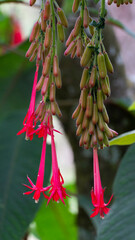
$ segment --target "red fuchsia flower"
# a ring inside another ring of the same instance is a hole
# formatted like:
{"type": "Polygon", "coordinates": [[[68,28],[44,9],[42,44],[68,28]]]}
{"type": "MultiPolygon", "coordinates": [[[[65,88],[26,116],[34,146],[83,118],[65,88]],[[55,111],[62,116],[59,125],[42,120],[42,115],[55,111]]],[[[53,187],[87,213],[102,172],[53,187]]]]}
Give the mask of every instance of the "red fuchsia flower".
{"type": "Polygon", "coordinates": [[[45,198],[49,199],[49,197],[43,193],[49,189],[51,188],[49,187],[47,187],[43,188],[44,175],[45,167],[45,160],[46,148],[47,132],[46,130],[43,140],[43,143],[41,157],[39,168],[36,184],[37,185],[34,185],[30,178],[27,176],[29,183],[30,181],[31,187],[27,185],[23,184],[28,188],[32,190],[31,191],[25,192],[24,195],[28,195],[34,192],[35,191],[33,198],[34,198],[36,203],[39,201],[40,196],[41,192],[42,192],[45,198]]]}
{"type": "Polygon", "coordinates": [[[24,127],[16,134],[19,135],[25,132],[26,132],[26,140],[30,139],[31,141],[33,138],[33,133],[32,135],[35,125],[36,125],[35,116],[35,106],[36,92],[36,88],[38,76],[38,73],[39,65],[37,65],[35,74],[34,79],[34,81],[32,91],[30,103],[28,111],[24,119],[23,124],[24,127]]]}
{"type": "Polygon", "coordinates": [[[90,217],[95,217],[99,212],[101,218],[104,218],[104,213],[107,214],[109,213],[110,209],[108,208],[107,207],[111,201],[113,194],[111,197],[108,203],[106,205],[104,202],[104,193],[105,189],[102,189],[101,181],[100,176],[99,166],[98,159],[97,148],[94,148],[93,151],[93,155],[94,155],[93,159],[93,163],[94,179],[94,191],[92,187],[91,193],[92,203],[93,204],[95,208],[91,211],[94,211],[94,213],[92,213],[90,217]]]}
{"type": "Polygon", "coordinates": [[[62,185],[64,184],[64,180],[62,176],[58,167],[58,165],[56,151],[54,139],[53,130],[51,130],[51,140],[52,156],[52,171],[51,186],[48,187],[51,188],[50,192],[48,193],[52,193],[51,194],[48,200],[47,205],[50,201],[52,197],[53,201],[54,201],[58,202],[60,198],[61,200],[62,201],[64,205],[65,204],[64,199],[66,199],[66,196],[69,196],[66,192],[65,188],[62,185]]]}

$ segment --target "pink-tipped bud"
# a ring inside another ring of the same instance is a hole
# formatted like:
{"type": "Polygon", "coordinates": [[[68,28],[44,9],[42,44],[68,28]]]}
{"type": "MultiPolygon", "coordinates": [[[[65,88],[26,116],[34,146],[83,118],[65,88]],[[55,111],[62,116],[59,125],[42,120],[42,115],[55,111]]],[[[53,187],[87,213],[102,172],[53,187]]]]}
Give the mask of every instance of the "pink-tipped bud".
{"type": "Polygon", "coordinates": [[[46,1],[44,11],[44,20],[47,21],[49,19],[50,15],[50,2],[48,1],[46,1]]]}
{"type": "Polygon", "coordinates": [[[66,42],[66,47],[70,46],[69,45],[73,40],[74,39],[73,34],[74,29],[73,29],[70,34],[66,42]]]}
{"type": "Polygon", "coordinates": [[[53,83],[51,83],[50,90],[50,101],[53,102],[55,101],[55,91],[56,93],[55,84],[53,83]]]}
{"type": "Polygon", "coordinates": [[[77,129],[76,134],[78,136],[80,136],[82,132],[82,125],[80,124],[77,129]]]}
{"type": "Polygon", "coordinates": [[[104,131],[104,122],[103,117],[101,113],[99,113],[98,116],[99,116],[98,119],[98,125],[100,130],[103,131],[104,131]]]}
{"type": "Polygon", "coordinates": [[[71,57],[73,60],[74,56],[75,58],[77,47],[75,46],[71,53],[71,57]]]}
{"type": "Polygon", "coordinates": [[[59,68],[58,57],[56,54],[53,59],[53,74],[56,78],[57,77],[59,73],[59,68]]]}
{"type": "Polygon", "coordinates": [[[46,21],[44,19],[44,10],[42,10],[41,13],[41,28],[44,33],[46,29],[46,21]]]}
{"type": "Polygon", "coordinates": [[[48,25],[46,29],[46,31],[44,43],[45,48],[49,48],[51,44],[52,40],[52,29],[50,25],[48,25]]]}
{"type": "Polygon", "coordinates": [[[84,68],[82,75],[80,84],[80,88],[81,90],[86,86],[88,78],[89,73],[89,69],[88,68],[84,68]]]}
{"type": "Polygon", "coordinates": [[[36,0],[30,0],[30,6],[33,6],[35,4],[36,0]]]}
{"type": "Polygon", "coordinates": [[[55,107],[57,116],[60,117],[62,116],[62,114],[57,102],[55,100],[55,107]]]}
{"type": "Polygon", "coordinates": [[[90,77],[89,84],[90,87],[94,87],[96,82],[97,72],[97,67],[94,65],[92,69],[90,77]]]}
{"type": "Polygon", "coordinates": [[[102,114],[103,118],[106,123],[109,123],[109,118],[105,105],[103,103],[103,107],[102,114]]]}
{"type": "Polygon", "coordinates": [[[32,29],[32,31],[30,35],[29,41],[32,42],[34,41],[39,27],[39,22],[37,21],[34,25],[32,29]]]}
{"type": "Polygon", "coordinates": [[[75,13],[78,9],[80,1],[81,0],[74,0],[72,8],[73,13],[75,13]]]}
{"type": "Polygon", "coordinates": [[[89,15],[87,7],[85,5],[84,13],[83,24],[84,28],[87,28],[89,24],[89,15]]]}
{"type": "Polygon", "coordinates": [[[30,46],[28,50],[29,51],[27,51],[25,56],[28,58],[33,54],[35,49],[36,49],[37,45],[37,42],[35,41],[33,41],[30,46]]]}
{"type": "Polygon", "coordinates": [[[84,110],[86,108],[87,98],[88,93],[88,89],[87,88],[83,88],[83,90],[81,92],[81,106],[84,110]]]}
{"type": "Polygon", "coordinates": [[[37,54],[37,60],[40,61],[41,59],[42,48],[42,44],[40,42],[37,54]]]}
{"type": "Polygon", "coordinates": [[[85,113],[84,116],[82,124],[82,128],[84,129],[88,128],[89,124],[89,120],[86,115],[85,113]]]}
{"type": "Polygon", "coordinates": [[[38,91],[41,90],[42,87],[44,82],[45,77],[42,75],[41,76],[36,86],[36,90],[38,91]]]}
{"type": "Polygon", "coordinates": [[[78,38],[77,43],[77,48],[76,53],[77,57],[81,57],[83,53],[84,49],[83,45],[82,40],[81,38],[78,38]]]}
{"type": "Polygon", "coordinates": [[[93,120],[90,120],[89,125],[89,130],[88,130],[90,135],[92,135],[94,133],[95,127],[92,121],[93,120]]]}
{"type": "Polygon", "coordinates": [[[68,26],[68,22],[63,10],[60,8],[58,8],[57,11],[59,17],[63,26],[67,28],[68,26]]]}
{"type": "Polygon", "coordinates": [[[81,123],[82,125],[84,114],[84,109],[82,107],[77,118],[76,123],[78,127],[81,123]]]}
{"type": "Polygon", "coordinates": [[[73,35],[74,37],[78,36],[79,33],[81,28],[81,23],[82,19],[81,16],[79,16],[76,21],[74,28],[73,35]]]}
{"type": "Polygon", "coordinates": [[[43,84],[41,91],[42,96],[44,96],[47,92],[49,85],[49,76],[46,76],[46,77],[43,84]]]}
{"type": "Polygon", "coordinates": [[[79,114],[81,109],[81,105],[79,104],[75,110],[72,115],[72,118],[75,119],[77,118],[79,114]]]}
{"type": "Polygon", "coordinates": [[[39,49],[35,49],[29,60],[30,62],[34,61],[35,58],[37,54],[38,50],[39,49]]]}
{"type": "Polygon", "coordinates": [[[57,25],[57,29],[59,40],[62,42],[64,42],[65,38],[64,28],[63,27],[60,21],[59,23],[58,21],[57,25]]]}
{"type": "Polygon", "coordinates": [[[93,99],[92,95],[88,95],[87,97],[86,110],[86,116],[89,117],[87,118],[92,117],[93,109],[93,99]]]}
{"type": "Polygon", "coordinates": [[[70,54],[76,45],[76,41],[75,40],[71,42],[65,51],[64,54],[66,56],[70,54]]]}
{"type": "Polygon", "coordinates": [[[90,62],[93,51],[92,47],[90,43],[89,42],[85,49],[81,58],[81,59],[80,63],[82,67],[86,67],[88,64],[90,62]]]}
{"type": "Polygon", "coordinates": [[[61,73],[60,69],[59,68],[59,72],[57,77],[55,77],[55,81],[56,85],[57,88],[61,88],[62,86],[61,73]]]}
{"type": "Polygon", "coordinates": [[[97,104],[95,101],[93,104],[93,108],[92,121],[94,125],[96,125],[98,121],[98,111],[97,104]]]}
{"type": "Polygon", "coordinates": [[[45,76],[49,73],[50,65],[51,61],[51,57],[49,53],[48,55],[45,59],[45,62],[44,62],[42,74],[45,76]]]}

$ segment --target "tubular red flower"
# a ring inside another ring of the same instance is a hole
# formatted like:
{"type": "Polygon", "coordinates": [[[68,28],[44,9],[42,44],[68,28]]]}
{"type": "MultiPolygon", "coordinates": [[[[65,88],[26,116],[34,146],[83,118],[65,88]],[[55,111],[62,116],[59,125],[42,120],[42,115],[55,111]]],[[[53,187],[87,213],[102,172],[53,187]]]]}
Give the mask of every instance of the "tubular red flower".
{"type": "Polygon", "coordinates": [[[110,210],[110,208],[107,208],[113,196],[113,194],[111,197],[108,203],[106,205],[104,202],[104,193],[105,189],[102,189],[101,181],[100,176],[99,166],[98,159],[97,148],[94,148],[93,151],[93,156],[94,154],[93,160],[93,164],[94,180],[94,191],[92,187],[91,194],[92,204],[93,204],[95,208],[91,211],[94,211],[94,213],[92,213],[90,217],[94,217],[99,213],[101,218],[104,218],[104,214],[108,214],[110,210]]]}
{"type": "Polygon", "coordinates": [[[44,175],[45,169],[45,160],[46,148],[47,132],[46,130],[43,140],[43,143],[41,157],[39,168],[36,184],[37,185],[34,185],[30,178],[27,176],[29,183],[30,181],[31,187],[27,185],[23,184],[28,188],[32,190],[31,191],[25,192],[24,195],[27,195],[33,193],[35,191],[33,198],[35,199],[35,202],[38,202],[40,197],[41,192],[43,193],[44,197],[48,199],[49,198],[44,192],[48,190],[51,187],[47,187],[43,188],[44,175]]]}
{"type": "Polygon", "coordinates": [[[25,132],[26,132],[26,140],[30,139],[31,141],[33,138],[33,131],[36,124],[35,119],[35,113],[34,115],[35,110],[35,106],[36,92],[36,87],[38,76],[39,65],[37,65],[35,74],[34,79],[33,86],[32,90],[30,103],[28,111],[24,119],[23,124],[24,127],[16,134],[19,135],[25,132]]]}
{"type": "Polygon", "coordinates": [[[69,196],[66,192],[65,188],[62,185],[64,184],[64,180],[62,176],[58,167],[58,165],[56,151],[54,139],[53,130],[51,130],[51,140],[52,156],[52,171],[51,186],[49,186],[51,189],[49,193],[51,193],[51,194],[48,200],[47,205],[50,201],[52,197],[53,201],[57,201],[58,202],[60,198],[61,200],[62,201],[64,205],[65,204],[64,199],[66,199],[66,196],[69,196]]]}

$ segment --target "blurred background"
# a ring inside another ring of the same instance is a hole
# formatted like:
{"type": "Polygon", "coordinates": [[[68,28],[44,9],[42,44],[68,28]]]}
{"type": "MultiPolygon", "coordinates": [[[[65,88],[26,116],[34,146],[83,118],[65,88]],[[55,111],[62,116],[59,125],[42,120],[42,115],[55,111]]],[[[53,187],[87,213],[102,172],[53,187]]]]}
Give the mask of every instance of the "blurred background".
{"type": "MultiPolygon", "coordinates": [[[[128,166],[124,165],[122,169],[120,164],[128,147],[122,147],[114,146],[99,152],[101,173],[103,186],[107,186],[106,193],[106,203],[109,198],[112,191],[116,193],[116,200],[118,195],[117,182],[130,189],[130,193],[120,185],[118,187],[124,191],[120,194],[125,197],[123,205],[125,209],[118,214],[117,208],[121,209],[118,202],[113,199],[112,218],[107,216],[103,224],[97,216],[95,219],[90,219],[92,207],[90,196],[90,190],[93,185],[92,162],[92,151],[79,148],[78,143],[79,141],[75,134],[76,130],[75,121],[71,120],[72,113],[77,105],[80,92],[79,85],[82,72],[78,59],[72,59],[63,56],[65,46],[60,44],[60,67],[62,72],[63,88],[57,91],[57,98],[63,114],[61,121],[55,118],[55,127],[64,134],[62,135],[56,134],[56,143],[58,160],[68,194],[72,196],[66,200],[66,206],[51,202],[47,208],[46,203],[42,197],[38,205],[34,203],[31,196],[26,197],[22,194],[26,189],[21,185],[27,182],[27,175],[35,181],[40,157],[41,147],[41,140],[34,138],[33,142],[26,142],[23,136],[16,137],[16,133],[21,129],[23,120],[28,108],[34,74],[35,68],[35,63],[31,63],[24,57],[29,45],[28,39],[32,28],[39,15],[40,7],[39,9],[40,1],[36,1],[34,6],[30,7],[27,0],[20,3],[20,1],[0,1],[0,93],[0,157],[1,161],[0,172],[0,240],[54,240],[64,240],[69,239],[73,240],[102,239],[107,240],[116,239],[135,240],[135,235],[134,228],[132,224],[129,239],[123,230],[129,221],[134,222],[132,217],[135,213],[132,208],[129,210],[127,204],[127,197],[131,193],[134,186],[135,180],[134,175],[132,183],[130,178],[126,178],[131,185],[127,185],[123,182],[118,181],[121,175],[128,166]],[[128,221],[123,223],[124,218],[128,221]]],[[[112,91],[111,97],[106,103],[107,108],[110,118],[110,127],[116,130],[119,134],[135,129],[135,112],[128,111],[128,107],[135,101],[135,65],[134,61],[135,51],[135,2],[131,5],[118,7],[114,5],[107,7],[108,13],[107,22],[104,32],[104,43],[113,64],[115,72],[113,76],[110,76],[112,91]],[[119,22],[122,23],[121,27],[116,26],[119,22]],[[115,25],[113,19],[115,19],[115,25]]],[[[63,6],[69,21],[69,28],[66,33],[67,38],[74,24],[77,15],[72,15],[72,0],[59,1],[63,6]]],[[[51,152],[48,139],[45,181],[46,185],[49,180],[51,172],[51,152]]],[[[92,17],[97,18],[97,13],[93,9],[99,10],[99,5],[96,6],[91,0],[90,7],[90,12],[92,17]]],[[[131,172],[134,168],[130,164],[131,172]]],[[[128,173],[124,172],[124,177],[128,173]]],[[[135,199],[134,195],[131,199],[135,199]]]]}

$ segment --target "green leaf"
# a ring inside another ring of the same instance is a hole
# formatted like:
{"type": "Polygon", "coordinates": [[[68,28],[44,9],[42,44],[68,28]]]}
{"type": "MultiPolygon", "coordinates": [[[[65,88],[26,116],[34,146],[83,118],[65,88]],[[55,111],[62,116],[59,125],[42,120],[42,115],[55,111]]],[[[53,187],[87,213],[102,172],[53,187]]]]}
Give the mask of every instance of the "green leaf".
{"type": "Polygon", "coordinates": [[[129,145],[134,143],[135,141],[135,130],[127,132],[123,134],[122,134],[119,136],[115,138],[110,141],[110,146],[115,145],[129,145]]]}
{"type": "Polygon", "coordinates": [[[93,1],[97,4],[100,0],[95,0],[93,1]]]}
{"type": "Polygon", "coordinates": [[[130,104],[130,107],[127,109],[130,111],[135,111],[135,102],[133,102],[131,106],[130,104]]]}
{"type": "Polygon", "coordinates": [[[121,163],[119,168],[115,179],[113,191],[114,193],[114,203],[109,213],[102,222],[103,223],[99,226],[97,240],[109,240],[113,239],[118,240],[122,239],[123,240],[131,240],[135,239],[135,229],[134,225],[135,221],[135,193],[134,189],[135,183],[135,144],[131,146],[130,147],[124,156],[121,163]]]}
{"type": "Polygon", "coordinates": [[[63,205],[63,203],[50,202],[48,206],[46,206],[46,202],[43,203],[35,218],[34,222],[36,225],[36,230],[41,240],[50,240],[54,239],[63,240],[77,240],[77,227],[75,224],[76,218],[76,214],[70,213],[69,208],[70,204],[73,204],[73,200],[77,201],[75,197],[72,197],[70,200],[69,198],[65,200],[66,204],[67,205],[63,205]]]}
{"type": "MultiPolygon", "coordinates": [[[[42,144],[42,140],[41,140],[34,136],[33,141],[25,141],[24,136],[16,136],[17,131],[21,130],[23,119],[26,113],[13,113],[5,118],[0,123],[0,154],[1,158],[0,163],[0,223],[0,240],[21,240],[27,230],[30,223],[33,219],[43,199],[36,205],[32,198],[32,194],[28,196],[23,196],[23,192],[27,191],[26,187],[22,185],[24,183],[29,185],[27,178],[27,174],[31,179],[35,183],[37,175],[40,159],[42,144]]],[[[48,182],[50,176],[51,166],[51,152],[50,147],[47,146],[46,161],[46,169],[44,186],[46,186],[48,182]]]]}

